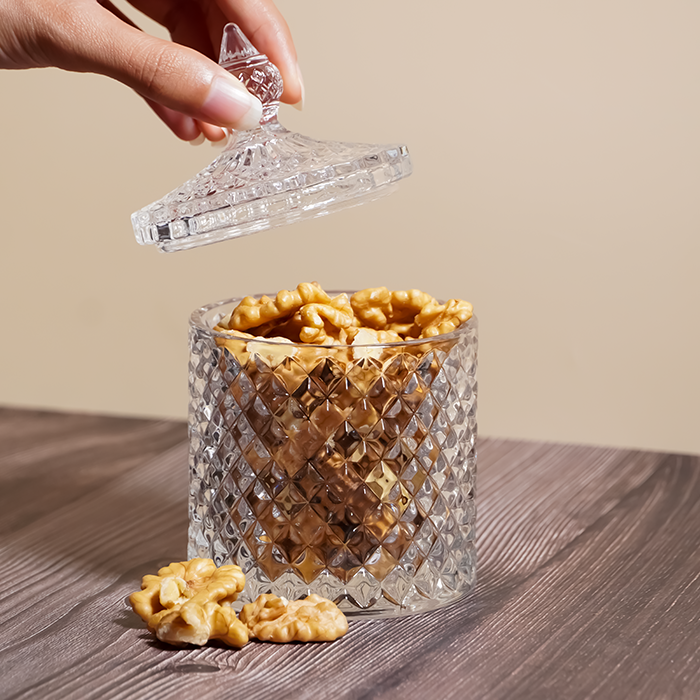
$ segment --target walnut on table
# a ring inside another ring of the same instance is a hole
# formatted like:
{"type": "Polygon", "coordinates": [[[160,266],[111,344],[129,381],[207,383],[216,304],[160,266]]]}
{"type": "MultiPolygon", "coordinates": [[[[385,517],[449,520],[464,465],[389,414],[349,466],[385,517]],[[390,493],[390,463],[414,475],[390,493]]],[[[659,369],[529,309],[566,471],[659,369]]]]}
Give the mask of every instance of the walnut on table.
{"type": "Polygon", "coordinates": [[[347,619],[334,603],[315,594],[311,594],[305,599],[291,602],[271,594],[264,594],[252,603],[245,605],[240,614],[240,620],[245,623],[253,636],[260,640],[282,643],[293,641],[332,641],[345,634],[348,629],[347,619]]]}
{"type": "Polygon", "coordinates": [[[245,605],[239,619],[231,606],[245,586],[245,577],[239,566],[229,565],[217,568],[211,559],[197,558],[186,562],[173,563],[160,569],[157,575],[145,575],[142,580],[142,590],[131,595],[129,599],[133,609],[146,623],[159,640],[179,647],[186,644],[203,645],[213,639],[218,639],[230,646],[241,648],[252,638],[277,642],[300,641],[332,641],[345,634],[348,628],[347,619],[333,602],[312,594],[304,600],[290,602],[271,594],[262,595],[253,603],[245,605]]]}
{"type": "Polygon", "coordinates": [[[245,585],[245,577],[239,566],[230,565],[217,568],[211,559],[196,558],[186,562],[173,563],[160,569],[157,575],[145,575],[142,580],[142,590],[131,595],[129,599],[133,609],[142,618],[161,641],[179,645],[188,643],[200,645],[211,639],[218,638],[233,646],[243,646],[248,640],[248,630],[236,617],[230,603],[234,602],[245,585]]]}
{"type": "Polygon", "coordinates": [[[211,640],[218,639],[230,646],[241,648],[249,641],[249,630],[237,617],[232,607],[212,602],[200,604],[190,601],[180,606],[162,611],[152,616],[148,623],[148,627],[156,636],[161,641],[180,646],[185,644],[204,645],[211,640]]]}
{"type": "Polygon", "coordinates": [[[189,601],[201,604],[208,602],[225,603],[234,602],[245,586],[245,576],[239,566],[232,565],[217,567],[211,559],[195,558],[185,562],[176,562],[160,569],[157,575],[145,575],[142,580],[142,590],[134,593],[130,597],[130,602],[134,610],[146,623],[156,613],[179,606],[189,601]]]}

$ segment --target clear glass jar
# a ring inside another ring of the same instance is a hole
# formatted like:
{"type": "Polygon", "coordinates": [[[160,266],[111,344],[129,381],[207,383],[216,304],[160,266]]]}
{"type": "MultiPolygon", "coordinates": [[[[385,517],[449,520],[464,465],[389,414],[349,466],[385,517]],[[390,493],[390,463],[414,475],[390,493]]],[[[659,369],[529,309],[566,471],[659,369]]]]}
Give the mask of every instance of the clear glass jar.
{"type": "Polygon", "coordinates": [[[241,301],[235,298],[206,306],[191,314],[189,382],[190,485],[188,557],[211,557],[217,565],[236,563],[245,571],[247,583],[238,605],[269,591],[293,600],[313,592],[335,601],[348,614],[383,617],[429,610],[458,600],[474,586],[476,570],[475,525],[477,321],[474,317],[452,333],[419,340],[368,346],[323,346],[240,339],[212,328],[241,301]]]}

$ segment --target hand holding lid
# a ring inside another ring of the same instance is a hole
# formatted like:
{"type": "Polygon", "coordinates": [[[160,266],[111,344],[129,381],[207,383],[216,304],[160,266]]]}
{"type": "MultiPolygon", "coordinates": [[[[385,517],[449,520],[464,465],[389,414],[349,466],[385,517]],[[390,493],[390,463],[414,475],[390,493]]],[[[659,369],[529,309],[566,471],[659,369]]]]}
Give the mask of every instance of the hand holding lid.
{"type": "Polygon", "coordinates": [[[318,216],[380,197],[392,190],[396,182],[412,172],[407,148],[402,145],[381,146],[316,140],[286,130],[276,119],[283,85],[280,73],[264,54],[258,52],[235,24],[227,24],[224,30],[219,63],[245,84],[246,88],[263,102],[263,114],[257,129],[235,132],[224,151],[205,169],[168,195],[132,215],[132,222],[137,241],[142,244],[154,244],[166,252],[195,247],[318,216]]]}

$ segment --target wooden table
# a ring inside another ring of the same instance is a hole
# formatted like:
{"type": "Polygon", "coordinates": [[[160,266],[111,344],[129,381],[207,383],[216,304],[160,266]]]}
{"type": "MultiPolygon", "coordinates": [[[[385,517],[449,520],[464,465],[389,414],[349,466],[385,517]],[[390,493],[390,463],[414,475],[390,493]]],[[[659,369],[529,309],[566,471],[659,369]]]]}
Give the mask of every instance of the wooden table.
{"type": "Polygon", "coordinates": [[[187,432],[183,423],[0,409],[0,549],[3,553],[0,592],[0,698],[14,698],[290,698],[510,698],[700,698],[700,458],[615,449],[482,439],[479,446],[479,583],[473,594],[450,608],[420,616],[378,621],[352,621],[347,636],[331,644],[250,644],[239,651],[217,646],[179,650],[155,642],[124,601],[143,575],[186,555],[187,432]]]}

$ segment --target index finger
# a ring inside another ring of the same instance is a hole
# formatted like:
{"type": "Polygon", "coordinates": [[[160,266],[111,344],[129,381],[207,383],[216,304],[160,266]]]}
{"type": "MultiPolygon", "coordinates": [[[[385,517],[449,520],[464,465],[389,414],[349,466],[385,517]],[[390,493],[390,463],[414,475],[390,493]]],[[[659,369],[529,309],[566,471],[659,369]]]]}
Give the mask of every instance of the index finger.
{"type": "Polygon", "coordinates": [[[283,79],[284,91],[281,100],[289,104],[295,104],[301,101],[303,94],[301,77],[298,67],[296,52],[288,25],[272,0],[177,0],[130,0],[133,6],[169,30],[174,41],[195,49],[217,61],[224,26],[229,22],[235,22],[259,51],[266,54],[279,69],[283,79]]]}

